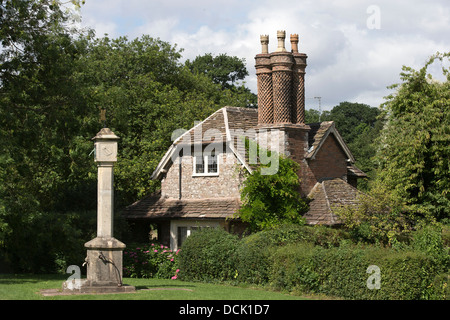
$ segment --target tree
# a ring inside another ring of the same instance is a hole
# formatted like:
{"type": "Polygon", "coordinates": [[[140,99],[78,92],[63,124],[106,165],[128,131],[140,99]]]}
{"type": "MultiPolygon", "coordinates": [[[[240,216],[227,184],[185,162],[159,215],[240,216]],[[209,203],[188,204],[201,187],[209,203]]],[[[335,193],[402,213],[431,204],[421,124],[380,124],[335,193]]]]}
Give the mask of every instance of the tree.
{"type": "Polygon", "coordinates": [[[376,183],[383,186],[396,201],[403,204],[407,212],[419,218],[436,219],[448,219],[450,215],[450,182],[449,178],[450,168],[450,69],[441,67],[447,81],[441,82],[433,79],[427,72],[428,67],[434,62],[449,59],[450,53],[441,54],[437,53],[428,60],[423,68],[417,71],[409,67],[403,67],[401,75],[402,83],[390,87],[397,88],[396,92],[387,97],[387,101],[383,105],[383,109],[387,122],[378,141],[378,148],[375,160],[378,165],[376,183]]]}
{"type": "MultiPolygon", "coordinates": [[[[266,230],[285,223],[304,224],[305,221],[302,215],[307,212],[309,208],[306,200],[302,198],[299,193],[300,182],[297,173],[300,167],[296,162],[291,159],[279,156],[278,171],[274,174],[262,174],[263,164],[259,165],[251,174],[247,174],[246,178],[243,183],[243,187],[241,191],[241,199],[243,203],[237,215],[245,222],[249,223],[252,231],[266,230]]],[[[272,151],[261,150],[257,145],[257,154],[272,151]]],[[[251,143],[247,138],[246,143],[246,148],[249,149],[251,143]]]]}
{"type": "Polygon", "coordinates": [[[93,31],[83,32],[71,29],[69,22],[71,17],[57,0],[14,1],[2,1],[0,34],[3,47],[0,54],[0,162],[0,260],[8,260],[16,271],[37,272],[54,272],[71,264],[77,264],[84,260],[82,244],[92,238],[90,232],[95,231],[95,218],[97,177],[95,163],[90,156],[93,146],[91,139],[103,126],[99,121],[99,108],[106,108],[108,126],[120,137],[119,158],[115,171],[116,205],[118,209],[157,189],[159,185],[149,178],[158,162],[170,145],[172,130],[192,127],[194,121],[203,119],[224,105],[242,105],[244,100],[239,92],[223,88],[204,75],[194,74],[180,62],[181,51],[169,43],[146,36],[131,41],[124,37],[117,39],[93,39],[93,31]]]}
{"type": "Polygon", "coordinates": [[[192,72],[196,72],[210,76],[214,83],[219,84],[224,88],[230,88],[236,85],[236,81],[243,80],[249,74],[245,66],[245,59],[241,59],[235,56],[232,57],[225,54],[221,54],[217,56],[213,56],[210,52],[201,56],[197,56],[193,61],[188,60],[184,63],[192,72]]]}
{"type": "Polygon", "coordinates": [[[193,61],[187,60],[185,63],[186,67],[190,69],[191,72],[205,75],[211,78],[213,82],[220,85],[224,89],[228,89],[239,97],[239,102],[233,106],[242,107],[257,107],[257,96],[250,91],[244,84],[238,84],[239,80],[244,80],[245,77],[249,75],[245,65],[245,59],[242,59],[235,56],[229,56],[225,54],[221,54],[217,56],[213,56],[210,52],[206,54],[196,57],[193,61]]]}
{"type": "Polygon", "coordinates": [[[7,259],[15,266],[17,271],[54,271],[56,260],[62,261],[73,256],[71,236],[82,238],[82,232],[69,224],[71,210],[87,211],[95,205],[95,181],[86,174],[95,167],[84,160],[92,147],[87,134],[93,122],[90,117],[86,103],[79,94],[82,85],[76,77],[79,58],[85,51],[87,38],[82,34],[76,35],[67,25],[72,15],[66,12],[59,1],[45,1],[2,1],[0,34],[2,47],[0,57],[0,162],[0,246],[7,259]]]}
{"type": "MultiPolygon", "coordinates": [[[[377,121],[377,118],[380,113],[380,109],[371,107],[365,104],[348,102],[342,102],[333,108],[327,118],[336,122],[336,126],[344,140],[347,144],[351,144],[356,138],[368,128],[374,128],[377,121]]],[[[321,120],[325,122],[325,119],[321,120]]]]}

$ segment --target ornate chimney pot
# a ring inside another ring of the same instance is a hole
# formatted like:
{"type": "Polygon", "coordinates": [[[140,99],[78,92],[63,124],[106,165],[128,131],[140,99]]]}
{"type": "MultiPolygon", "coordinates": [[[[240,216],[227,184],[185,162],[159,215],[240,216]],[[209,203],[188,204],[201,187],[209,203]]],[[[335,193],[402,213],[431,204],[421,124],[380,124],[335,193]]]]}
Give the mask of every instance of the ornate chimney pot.
{"type": "Polygon", "coordinates": [[[278,46],[275,52],[286,52],[287,50],[285,48],[285,39],[286,33],[283,29],[282,31],[277,31],[278,46]]]}
{"type": "Polygon", "coordinates": [[[267,35],[260,35],[260,39],[262,47],[262,54],[268,54],[268,48],[269,40],[269,36],[267,35]]]}
{"type": "Polygon", "coordinates": [[[298,46],[299,38],[298,34],[291,34],[290,36],[291,48],[291,52],[294,53],[298,53],[298,46]]]}

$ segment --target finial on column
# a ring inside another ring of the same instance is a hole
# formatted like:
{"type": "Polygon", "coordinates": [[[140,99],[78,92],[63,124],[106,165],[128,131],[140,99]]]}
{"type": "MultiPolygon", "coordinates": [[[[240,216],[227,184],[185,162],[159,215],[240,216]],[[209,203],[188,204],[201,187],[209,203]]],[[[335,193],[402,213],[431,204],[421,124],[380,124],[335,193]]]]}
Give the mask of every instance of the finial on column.
{"type": "Polygon", "coordinates": [[[298,34],[291,34],[290,36],[291,48],[291,52],[294,53],[298,53],[298,46],[299,38],[298,34]]]}
{"type": "Polygon", "coordinates": [[[267,35],[260,35],[260,39],[262,47],[262,54],[268,54],[268,50],[269,36],[267,35]]]}
{"type": "Polygon", "coordinates": [[[278,46],[275,52],[286,52],[287,50],[285,48],[285,36],[286,34],[284,30],[280,31],[277,31],[278,46]]]}

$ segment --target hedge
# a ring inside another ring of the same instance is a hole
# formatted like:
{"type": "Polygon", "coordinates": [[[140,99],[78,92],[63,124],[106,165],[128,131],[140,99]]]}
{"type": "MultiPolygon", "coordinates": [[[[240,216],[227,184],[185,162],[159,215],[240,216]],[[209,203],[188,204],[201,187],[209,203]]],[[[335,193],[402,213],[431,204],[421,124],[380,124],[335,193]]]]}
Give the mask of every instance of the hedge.
{"type": "Polygon", "coordinates": [[[180,279],[192,281],[202,281],[211,282],[231,280],[236,276],[235,256],[239,241],[238,237],[227,232],[220,228],[205,228],[190,235],[184,242],[179,255],[179,267],[180,271],[179,275],[180,279]]]}
{"type": "Polygon", "coordinates": [[[410,300],[429,299],[442,299],[449,298],[448,291],[448,273],[446,278],[443,265],[438,264],[434,258],[421,252],[415,251],[406,251],[398,252],[388,248],[370,248],[341,247],[327,249],[309,244],[294,244],[276,249],[272,255],[269,282],[272,287],[290,291],[308,293],[318,293],[350,299],[410,300]],[[368,266],[375,266],[379,267],[380,283],[380,289],[368,287],[367,282],[374,274],[373,272],[368,273],[368,266]]]}
{"type": "Polygon", "coordinates": [[[302,227],[285,226],[284,228],[256,233],[241,239],[221,229],[205,229],[197,232],[187,238],[182,247],[179,258],[180,279],[214,282],[228,281],[269,286],[275,289],[297,293],[317,293],[349,299],[385,299],[394,300],[449,299],[449,264],[448,251],[437,250],[434,255],[409,246],[402,249],[385,248],[373,245],[355,245],[347,241],[336,241],[346,237],[338,230],[314,228],[306,226],[302,227]],[[373,279],[377,273],[368,273],[368,266],[375,266],[379,268],[380,288],[370,288],[369,278],[373,279]]]}

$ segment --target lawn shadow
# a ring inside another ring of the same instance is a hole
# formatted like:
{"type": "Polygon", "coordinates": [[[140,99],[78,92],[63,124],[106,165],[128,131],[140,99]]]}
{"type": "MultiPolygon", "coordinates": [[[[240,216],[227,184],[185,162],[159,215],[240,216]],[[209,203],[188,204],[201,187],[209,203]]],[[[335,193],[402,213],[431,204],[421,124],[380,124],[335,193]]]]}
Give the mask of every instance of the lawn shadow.
{"type": "Polygon", "coordinates": [[[189,284],[185,285],[181,284],[161,284],[159,285],[137,285],[135,286],[136,290],[186,290],[191,291],[197,286],[189,284]]]}
{"type": "Polygon", "coordinates": [[[54,280],[59,280],[64,281],[67,277],[66,275],[58,274],[52,274],[48,275],[44,274],[40,275],[26,274],[0,274],[0,285],[25,284],[23,283],[37,283],[45,281],[54,280]]]}

